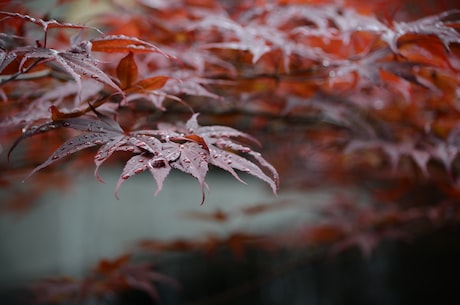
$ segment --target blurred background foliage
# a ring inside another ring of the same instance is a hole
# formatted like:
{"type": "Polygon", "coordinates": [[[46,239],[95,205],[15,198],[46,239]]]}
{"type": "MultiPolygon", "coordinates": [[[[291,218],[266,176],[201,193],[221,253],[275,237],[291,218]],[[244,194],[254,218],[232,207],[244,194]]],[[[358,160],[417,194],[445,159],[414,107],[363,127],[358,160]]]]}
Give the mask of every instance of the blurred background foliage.
{"type": "MultiPolygon", "coordinates": [[[[29,295],[37,302],[71,304],[76,301],[91,304],[152,304],[161,300],[163,304],[396,304],[456,302],[455,282],[458,273],[459,169],[459,41],[460,13],[457,1],[272,1],[163,1],[159,0],[115,1],[2,1],[1,10],[95,26],[107,34],[135,36],[150,42],[177,57],[181,64],[145,54],[136,55],[140,76],[165,75],[175,78],[157,92],[179,98],[200,114],[200,123],[231,126],[259,138],[264,156],[281,174],[281,186],[279,196],[274,198],[265,185],[243,174],[249,185],[242,185],[215,168],[207,179],[211,189],[203,206],[199,206],[199,185],[189,177],[178,173],[171,176],[159,196],[153,198],[154,182],[143,176],[133,178],[121,189],[119,202],[111,195],[124,155],[112,158],[109,166],[101,172],[107,185],[99,184],[92,176],[93,153],[80,153],[20,183],[30,170],[43,161],[71,135],[64,132],[48,132],[28,140],[7,160],[8,149],[24,128],[49,119],[48,109],[51,104],[66,108],[74,96],[58,98],[30,111],[27,101],[35,101],[67,79],[5,83],[2,87],[1,140],[0,261],[5,302],[22,302],[25,295],[18,285],[27,283],[29,295]],[[420,19],[450,10],[449,14],[420,19]],[[51,280],[37,281],[46,276],[57,276],[51,280]],[[28,121],[30,112],[37,116],[28,121]]],[[[129,130],[164,122],[186,121],[190,114],[189,109],[172,98],[161,100],[140,100],[116,111],[119,123],[129,130]]],[[[51,30],[48,43],[64,49],[75,30],[51,30]]],[[[112,76],[121,54],[97,54],[102,68],[112,76]]],[[[40,31],[28,24],[24,36],[33,43],[40,31]]],[[[90,96],[103,90],[86,82],[83,88],[90,96]]],[[[1,28],[11,30],[11,19],[3,18],[1,28]]],[[[108,103],[100,108],[112,111],[117,108],[108,103]]],[[[7,50],[9,41],[2,39],[2,50],[7,50]]],[[[83,31],[90,38],[98,33],[83,31]]]]}

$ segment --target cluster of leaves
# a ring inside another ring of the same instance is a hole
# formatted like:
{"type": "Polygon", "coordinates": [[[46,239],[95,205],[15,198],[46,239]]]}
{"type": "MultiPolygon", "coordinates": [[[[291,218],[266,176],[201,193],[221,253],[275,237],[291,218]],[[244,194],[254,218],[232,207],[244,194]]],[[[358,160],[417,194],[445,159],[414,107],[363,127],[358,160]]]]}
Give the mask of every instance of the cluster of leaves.
{"type": "MultiPolygon", "coordinates": [[[[6,4],[1,13],[0,58],[0,93],[3,100],[0,124],[4,148],[21,143],[25,162],[13,161],[0,166],[13,178],[34,166],[44,149],[34,146],[34,139],[46,139],[50,158],[34,169],[33,173],[75,152],[100,145],[94,158],[98,180],[98,168],[116,151],[128,152],[130,156],[120,176],[115,193],[126,178],[149,170],[160,191],[164,180],[173,167],[198,179],[203,191],[209,164],[222,168],[240,180],[236,170],[247,172],[268,183],[275,193],[278,188],[278,169],[284,187],[309,188],[349,188],[366,193],[366,203],[351,200],[343,195],[318,212],[320,220],[278,235],[262,237],[239,231],[222,238],[213,236],[200,240],[144,241],[141,248],[151,251],[213,251],[225,244],[241,256],[245,245],[272,246],[331,245],[336,253],[355,246],[369,254],[382,238],[406,238],[422,227],[459,222],[459,179],[460,95],[460,11],[454,7],[444,7],[417,15],[407,9],[412,1],[330,1],[326,0],[232,1],[203,0],[153,1],[139,0],[129,5],[113,5],[114,11],[94,18],[85,26],[28,16],[27,8],[6,4]],[[264,143],[264,155],[270,164],[248,145],[258,143],[252,136],[264,143]],[[188,114],[192,108],[208,126],[199,126],[197,114],[188,114]],[[401,9],[392,11],[400,3],[401,9]]],[[[197,219],[225,222],[234,214],[219,211],[198,215],[197,219]]],[[[277,210],[263,205],[253,212],[237,212],[248,215],[277,210]]],[[[304,207],[303,201],[287,205],[293,208],[304,207]]],[[[417,1],[417,8],[428,8],[427,2],[417,1]]],[[[2,185],[11,186],[10,180],[2,177],[2,185]]]]}
{"type": "MultiPolygon", "coordinates": [[[[370,210],[381,216],[382,204],[391,206],[391,213],[401,214],[400,221],[381,221],[390,228],[413,222],[402,215],[412,208],[422,209],[419,219],[431,220],[426,214],[441,215],[446,222],[458,216],[446,215],[446,205],[457,215],[455,203],[457,199],[458,109],[459,89],[459,10],[430,11],[432,15],[414,18],[408,10],[398,12],[398,21],[387,14],[379,15],[373,12],[382,3],[358,4],[352,1],[339,5],[332,1],[317,1],[313,4],[293,1],[263,1],[255,5],[214,1],[187,1],[156,3],[141,1],[141,11],[125,6],[115,20],[109,15],[98,21],[115,34],[136,35],[159,46],[181,59],[184,64],[174,76],[182,79],[181,89],[172,82],[161,88],[162,97],[172,93],[195,94],[187,102],[209,120],[221,122],[249,130],[264,142],[266,154],[280,173],[286,187],[351,186],[370,195],[370,210]],[[223,97],[223,101],[211,99],[217,95],[223,97]],[[415,196],[419,191],[426,195],[415,196]]],[[[337,236],[345,237],[357,233],[336,225],[337,236]]],[[[170,74],[168,64],[156,64],[157,74],[170,74]]],[[[371,216],[361,228],[368,226],[371,233],[375,221],[371,216]]],[[[365,240],[377,240],[389,234],[376,234],[365,240]]],[[[377,242],[372,241],[362,249],[372,248],[377,242]]],[[[148,66],[151,55],[142,62],[148,66]]],[[[308,240],[311,234],[299,234],[308,240]]],[[[350,217],[347,221],[354,223],[356,218],[350,217]]]]}
{"type": "Polygon", "coordinates": [[[94,302],[107,302],[114,299],[115,295],[134,290],[143,292],[147,295],[155,302],[159,302],[160,300],[158,292],[152,282],[164,283],[179,289],[179,284],[174,280],[154,271],[151,265],[143,263],[132,263],[130,255],[124,255],[111,260],[101,260],[85,278],[80,280],[67,277],[61,278],[50,278],[31,285],[31,291],[37,304],[54,304],[71,303],[88,304],[94,302]]]}
{"type": "MultiPolygon", "coordinates": [[[[120,107],[127,107],[141,99],[175,97],[169,94],[158,92],[170,78],[169,76],[151,76],[140,79],[134,53],[153,53],[162,55],[171,61],[176,59],[152,44],[140,39],[123,35],[104,35],[85,41],[78,35],[72,39],[70,48],[63,50],[51,47],[48,32],[52,29],[63,30],[69,28],[83,30],[89,28],[68,23],[60,23],[54,20],[46,21],[23,14],[2,11],[5,20],[19,19],[14,32],[5,31],[4,47],[1,51],[2,60],[0,68],[0,72],[17,69],[15,73],[2,75],[2,87],[6,102],[13,105],[20,100],[27,99],[28,104],[26,109],[17,113],[7,113],[2,125],[12,129],[17,125],[22,126],[23,133],[10,149],[8,156],[20,141],[26,138],[64,127],[85,132],[72,138],[59,147],[46,161],[34,169],[30,175],[62,158],[81,150],[98,145],[102,145],[95,157],[96,168],[95,176],[102,181],[98,174],[98,167],[116,151],[130,152],[134,154],[128,161],[121,175],[115,191],[116,196],[122,182],[132,176],[149,170],[157,183],[159,192],[167,175],[174,168],[189,174],[198,179],[204,196],[205,177],[208,170],[208,164],[212,164],[229,172],[242,183],[235,169],[251,174],[267,182],[276,194],[278,187],[278,173],[258,152],[254,152],[250,147],[234,140],[237,138],[258,144],[257,140],[246,134],[229,127],[221,126],[200,127],[195,113],[184,126],[157,123],[159,129],[140,130],[125,132],[116,121],[100,113],[96,108],[106,110],[119,111],[120,107]],[[13,99],[17,83],[32,79],[40,82],[53,82],[56,78],[54,71],[65,74],[61,77],[74,86],[53,84],[55,89],[48,88],[36,98],[20,94],[13,99]],[[114,53],[129,53],[121,59],[116,68],[116,79],[99,67],[93,52],[114,53]],[[19,36],[18,32],[24,28],[28,22],[42,27],[44,34],[43,42],[37,42],[37,46],[14,44],[27,38],[19,36]],[[97,85],[83,93],[83,82],[86,77],[97,85]],[[255,163],[239,155],[245,153],[269,171],[268,175],[255,163]],[[71,100],[74,107],[64,107],[71,100]],[[96,116],[87,115],[89,111],[95,112],[96,116]],[[49,122],[36,125],[44,119],[49,122]],[[50,116],[46,108],[52,110],[50,116]]],[[[162,101],[153,102],[157,108],[163,110],[162,101]]]]}

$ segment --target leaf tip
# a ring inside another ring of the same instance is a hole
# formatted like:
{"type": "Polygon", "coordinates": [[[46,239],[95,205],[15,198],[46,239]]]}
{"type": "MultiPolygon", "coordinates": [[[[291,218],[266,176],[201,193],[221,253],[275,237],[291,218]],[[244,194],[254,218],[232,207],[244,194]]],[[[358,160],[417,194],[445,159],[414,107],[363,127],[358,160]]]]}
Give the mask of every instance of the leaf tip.
{"type": "Polygon", "coordinates": [[[95,174],[94,174],[98,182],[105,184],[105,180],[97,173],[95,171],[95,174]]]}
{"type": "Polygon", "coordinates": [[[204,204],[206,195],[205,194],[204,190],[202,190],[202,199],[200,205],[201,206],[204,204]]]}

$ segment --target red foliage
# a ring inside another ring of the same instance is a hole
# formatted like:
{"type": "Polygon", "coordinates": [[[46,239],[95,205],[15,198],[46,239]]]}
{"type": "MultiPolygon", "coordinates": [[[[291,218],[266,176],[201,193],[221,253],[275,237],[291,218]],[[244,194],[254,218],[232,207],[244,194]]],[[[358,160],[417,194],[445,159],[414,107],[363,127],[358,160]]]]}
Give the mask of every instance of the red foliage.
{"type": "Polygon", "coordinates": [[[38,304],[60,304],[69,302],[73,302],[83,304],[94,302],[94,300],[106,300],[123,291],[137,290],[145,293],[155,302],[159,302],[159,296],[153,282],[162,282],[179,288],[179,284],[172,279],[153,271],[151,266],[147,264],[132,263],[130,255],[124,255],[112,260],[101,260],[88,276],[83,279],[77,279],[66,277],[45,279],[30,286],[31,290],[34,294],[34,301],[38,304]]]}
{"type": "MultiPolygon", "coordinates": [[[[2,188],[14,188],[18,173],[35,172],[78,151],[100,145],[94,158],[97,170],[117,150],[131,153],[116,187],[116,192],[125,179],[149,169],[160,190],[172,167],[189,174],[198,180],[204,195],[205,179],[209,164],[222,168],[241,181],[236,170],[247,172],[264,181],[277,193],[279,172],[282,188],[351,187],[367,195],[365,202],[340,196],[320,211],[321,221],[268,236],[237,232],[230,236],[166,242],[146,241],[141,245],[150,251],[214,251],[226,244],[238,255],[243,255],[245,246],[331,246],[333,253],[357,246],[368,255],[382,238],[406,238],[432,226],[459,222],[459,168],[460,28],[460,11],[453,5],[430,6],[434,1],[417,1],[417,11],[410,1],[339,1],[316,0],[312,1],[139,1],[129,6],[118,5],[86,26],[33,16],[26,7],[7,2],[1,5],[0,40],[1,147],[5,150],[21,142],[21,157],[0,163],[3,175],[2,188]],[[36,140],[43,136],[51,140],[38,156],[36,140]],[[261,141],[264,157],[246,144],[259,144],[255,137],[261,141]],[[159,120],[153,122],[143,119],[153,112],[159,120]],[[45,152],[51,156],[37,167],[45,152]],[[205,126],[197,125],[198,112],[205,126]],[[64,132],[70,129],[81,133],[64,132]]],[[[286,208],[301,208],[306,205],[301,201],[291,204],[262,205],[242,211],[194,213],[186,216],[201,220],[222,223],[237,214],[249,217],[286,208]]],[[[3,204],[10,209],[23,205],[11,199],[3,204]]]]}

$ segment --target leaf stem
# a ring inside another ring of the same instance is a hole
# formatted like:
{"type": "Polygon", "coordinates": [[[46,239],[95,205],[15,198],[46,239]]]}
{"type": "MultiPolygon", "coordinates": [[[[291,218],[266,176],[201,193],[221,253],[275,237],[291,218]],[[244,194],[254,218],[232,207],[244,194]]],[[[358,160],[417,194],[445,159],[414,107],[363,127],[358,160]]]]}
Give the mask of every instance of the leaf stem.
{"type": "Polygon", "coordinates": [[[22,71],[19,71],[11,75],[8,75],[0,76],[0,86],[1,86],[10,81],[17,80],[26,80],[40,78],[50,74],[50,70],[46,69],[46,70],[28,73],[29,71],[35,67],[41,62],[45,59],[39,58],[29,66],[22,71]]]}

